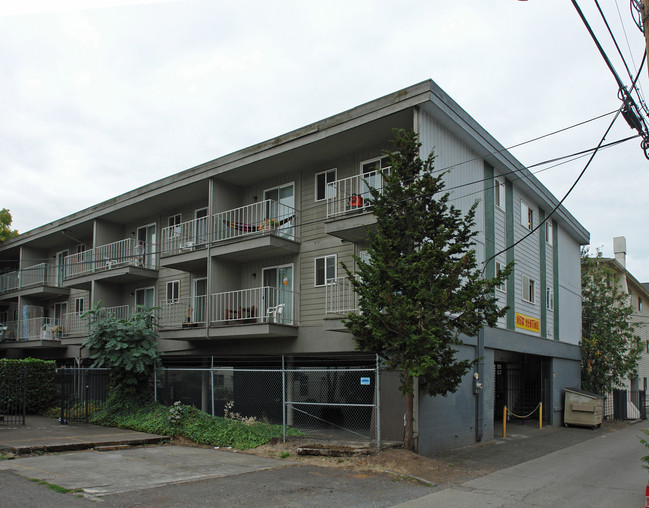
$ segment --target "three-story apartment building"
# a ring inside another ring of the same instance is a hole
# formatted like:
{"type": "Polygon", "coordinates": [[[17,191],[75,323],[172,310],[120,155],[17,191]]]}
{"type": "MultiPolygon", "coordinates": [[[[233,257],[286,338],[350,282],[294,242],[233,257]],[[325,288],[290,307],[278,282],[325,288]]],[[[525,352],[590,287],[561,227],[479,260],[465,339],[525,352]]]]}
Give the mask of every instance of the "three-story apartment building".
{"type": "MultiPolygon", "coordinates": [[[[8,267],[0,277],[0,321],[9,325],[0,349],[8,357],[38,356],[63,362],[84,357],[82,342],[89,328],[80,315],[98,302],[118,316],[127,316],[137,304],[159,307],[159,344],[166,360],[258,355],[317,356],[325,363],[341,357],[368,358],[355,350],[355,342],[340,319],[356,309],[356,300],[340,268],[341,261],[353,267],[353,254],[364,256],[368,230],[374,222],[367,200],[369,186],[379,188],[394,128],[414,129],[419,134],[424,156],[434,150],[437,168],[447,170],[445,178],[454,204],[466,211],[478,199],[478,262],[487,262],[485,274],[492,277],[506,262],[515,261],[515,270],[497,296],[510,310],[495,329],[488,329],[479,337],[466,337],[457,356],[477,359],[478,382],[470,372],[456,393],[446,398],[417,397],[416,420],[419,449],[422,453],[490,438],[504,405],[523,411],[543,401],[549,423],[560,423],[563,386],[579,386],[580,294],[579,246],[588,243],[589,233],[561,206],[539,229],[535,229],[558,204],[556,198],[524,167],[432,81],[425,81],[329,118],[173,175],[33,230],[0,244],[1,267],[8,267]]],[[[399,435],[403,411],[398,404],[389,406],[399,435]]]]}

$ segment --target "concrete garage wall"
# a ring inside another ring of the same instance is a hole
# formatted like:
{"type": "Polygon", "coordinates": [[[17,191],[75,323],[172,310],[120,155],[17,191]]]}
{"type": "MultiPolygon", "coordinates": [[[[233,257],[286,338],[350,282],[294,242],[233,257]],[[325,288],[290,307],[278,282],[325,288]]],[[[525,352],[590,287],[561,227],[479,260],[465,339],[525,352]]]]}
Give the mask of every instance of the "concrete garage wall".
{"type": "Polygon", "coordinates": [[[550,415],[551,421],[551,425],[561,425],[563,421],[564,397],[564,387],[581,388],[581,366],[579,361],[557,358],[553,358],[551,365],[552,412],[550,415]]]}
{"type": "MultiPolygon", "coordinates": [[[[439,450],[450,449],[474,444],[476,435],[476,397],[473,392],[473,369],[471,369],[463,379],[456,392],[445,397],[441,396],[432,397],[420,394],[419,403],[418,426],[419,430],[418,451],[421,455],[430,456],[439,450]]],[[[458,347],[457,358],[461,360],[473,360],[475,356],[475,347],[462,345],[458,347]]],[[[485,365],[485,371],[491,371],[491,377],[493,378],[493,369],[485,365]]],[[[485,409],[490,402],[485,401],[485,409]]],[[[493,379],[491,385],[493,388],[493,379]]]]}

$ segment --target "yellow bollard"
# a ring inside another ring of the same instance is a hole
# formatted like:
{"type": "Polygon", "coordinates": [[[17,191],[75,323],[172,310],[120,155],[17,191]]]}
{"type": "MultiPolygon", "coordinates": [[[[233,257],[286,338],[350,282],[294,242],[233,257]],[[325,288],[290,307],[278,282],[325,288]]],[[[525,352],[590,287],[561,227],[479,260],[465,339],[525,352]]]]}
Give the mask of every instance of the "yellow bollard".
{"type": "Polygon", "coordinates": [[[506,406],[504,406],[503,411],[503,426],[502,437],[506,437],[506,418],[507,410],[506,406]]]}
{"type": "Polygon", "coordinates": [[[539,429],[542,429],[542,417],[543,409],[542,411],[543,406],[542,405],[542,401],[539,405],[539,429]]]}

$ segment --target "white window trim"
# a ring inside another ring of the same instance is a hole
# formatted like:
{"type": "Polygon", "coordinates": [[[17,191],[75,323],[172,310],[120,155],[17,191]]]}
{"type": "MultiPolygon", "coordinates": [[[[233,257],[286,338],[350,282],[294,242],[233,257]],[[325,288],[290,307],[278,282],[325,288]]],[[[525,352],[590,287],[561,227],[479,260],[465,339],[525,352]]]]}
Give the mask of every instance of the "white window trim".
{"type": "Polygon", "coordinates": [[[545,223],[545,234],[546,238],[545,239],[547,244],[551,246],[553,245],[553,229],[554,227],[551,220],[549,218],[545,223]]]}
{"type": "Polygon", "coordinates": [[[552,288],[547,286],[546,291],[546,308],[549,310],[553,311],[554,309],[554,292],[552,288]]]}
{"type": "Polygon", "coordinates": [[[498,178],[494,178],[494,202],[496,206],[500,209],[504,211],[506,209],[505,194],[505,185],[503,181],[498,178]],[[498,199],[496,199],[496,194],[498,195],[498,199]]]}
{"type": "Polygon", "coordinates": [[[536,283],[534,279],[525,275],[522,275],[521,286],[521,297],[523,301],[529,303],[534,304],[535,302],[536,283]],[[531,296],[530,293],[530,288],[531,290],[531,296]]]}
{"type": "Polygon", "coordinates": [[[83,297],[79,297],[75,298],[74,303],[75,313],[83,313],[84,311],[85,302],[83,297]],[[81,307],[80,311],[79,307],[81,307]],[[81,302],[80,304],[78,303],[81,302]]]}
{"type": "Polygon", "coordinates": [[[330,195],[335,192],[335,188],[331,193],[329,183],[335,182],[337,179],[337,168],[332,168],[327,170],[316,173],[314,177],[314,201],[317,202],[325,201],[329,198],[335,198],[335,195],[330,195]],[[325,175],[325,181],[324,198],[318,198],[318,177],[321,175],[325,175]],[[327,174],[331,173],[333,171],[333,178],[332,182],[327,182],[327,174]]]}
{"type": "Polygon", "coordinates": [[[337,278],[337,254],[333,254],[331,255],[319,256],[314,259],[314,287],[324,287],[329,285],[328,280],[337,278]],[[324,284],[318,284],[317,278],[318,274],[317,263],[318,265],[318,260],[323,260],[324,266],[324,284]],[[334,259],[334,272],[333,277],[327,277],[327,259],[332,258],[334,259]]]}
{"type": "Polygon", "coordinates": [[[522,226],[531,231],[534,229],[534,210],[521,198],[521,216],[520,221],[522,226]]]}
{"type": "Polygon", "coordinates": [[[166,302],[174,304],[180,303],[180,294],[181,287],[180,280],[174,280],[166,282],[166,302]],[[177,295],[175,298],[173,295],[173,286],[177,284],[177,295]],[[171,289],[171,298],[170,295],[170,287],[171,289]]]}
{"type": "Polygon", "coordinates": [[[153,298],[152,297],[153,305],[154,307],[156,303],[156,295],[155,286],[146,286],[148,287],[144,287],[135,289],[134,294],[134,306],[137,311],[137,300],[138,294],[149,290],[152,290],[153,298]]]}
{"type": "MultiPolygon", "coordinates": [[[[495,261],[495,275],[498,276],[504,269],[505,265],[499,261],[495,261]]],[[[501,292],[506,293],[507,289],[507,282],[505,279],[501,285],[497,286],[496,285],[496,290],[501,292]]]]}
{"type": "Polygon", "coordinates": [[[182,223],[182,213],[178,213],[169,216],[167,221],[168,227],[175,226],[176,226],[182,223]],[[177,217],[178,217],[178,221],[176,224],[175,219],[177,217]],[[172,224],[172,220],[173,218],[173,222],[172,224]]]}
{"type": "MultiPolygon", "coordinates": [[[[359,171],[361,176],[365,174],[363,171],[363,166],[367,164],[375,162],[379,162],[384,159],[389,160],[389,156],[387,155],[383,155],[369,159],[361,161],[359,165],[359,171]]],[[[386,169],[390,167],[391,166],[381,166],[381,164],[379,164],[379,168],[382,169],[386,169]]]]}

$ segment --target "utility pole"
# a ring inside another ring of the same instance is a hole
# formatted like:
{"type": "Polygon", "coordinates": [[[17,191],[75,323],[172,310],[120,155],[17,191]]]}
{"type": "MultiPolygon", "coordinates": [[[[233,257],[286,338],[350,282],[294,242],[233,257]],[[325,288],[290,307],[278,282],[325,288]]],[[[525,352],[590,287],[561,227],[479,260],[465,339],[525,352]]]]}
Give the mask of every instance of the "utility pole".
{"type": "MultiPolygon", "coordinates": [[[[642,25],[645,37],[646,49],[648,57],[649,55],[649,11],[648,0],[640,0],[640,4],[642,20],[642,25]]],[[[649,73],[649,64],[647,67],[649,73]]]]}

